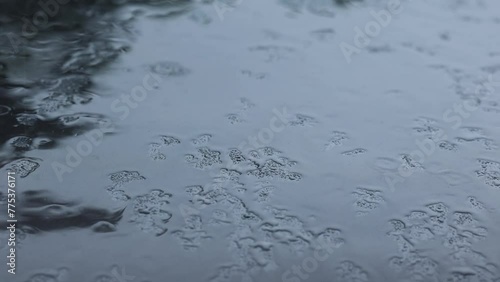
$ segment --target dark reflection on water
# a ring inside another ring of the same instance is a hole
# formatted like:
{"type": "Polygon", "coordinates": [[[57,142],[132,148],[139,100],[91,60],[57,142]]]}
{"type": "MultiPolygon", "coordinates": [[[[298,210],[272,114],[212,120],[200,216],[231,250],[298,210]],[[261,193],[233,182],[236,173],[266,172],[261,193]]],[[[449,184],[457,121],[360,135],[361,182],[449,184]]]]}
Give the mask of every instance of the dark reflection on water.
{"type": "MultiPolygon", "coordinates": [[[[112,210],[84,205],[80,201],[63,199],[46,190],[33,190],[23,192],[18,203],[19,212],[16,217],[20,223],[19,226],[23,231],[30,233],[37,233],[41,231],[49,231],[63,229],[67,229],[91,227],[96,232],[108,232],[114,230],[114,226],[122,217],[124,209],[120,209],[112,210]]],[[[5,225],[6,223],[3,219],[1,224],[5,225]]],[[[0,198],[3,198],[1,194],[0,198]]]]}
{"type": "Polygon", "coordinates": [[[0,152],[0,168],[14,159],[22,157],[25,152],[34,149],[51,149],[57,146],[59,140],[79,134],[111,122],[106,116],[89,112],[75,113],[71,111],[71,106],[91,103],[96,94],[91,92],[93,74],[100,68],[110,63],[129,48],[129,43],[134,36],[130,26],[139,10],[117,13],[118,9],[123,8],[128,5],[154,5],[160,7],[165,7],[190,3],[192,1],[98,1],[94,0],[80,1],[53,1],[57,6],[41,6],[38,1],[19,1],[1,0],[0,22],[2,26],[0,40],[0,144],[2,148],[0,152]]]}

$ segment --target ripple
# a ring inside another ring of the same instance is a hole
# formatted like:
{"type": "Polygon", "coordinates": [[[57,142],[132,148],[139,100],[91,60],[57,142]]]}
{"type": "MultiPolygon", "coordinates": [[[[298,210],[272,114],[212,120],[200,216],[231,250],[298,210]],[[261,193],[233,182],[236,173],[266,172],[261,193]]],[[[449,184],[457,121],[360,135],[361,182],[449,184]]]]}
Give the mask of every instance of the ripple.
{"type": "Polygon", "coordinates": [[[40,167],[39,163],[33,160],[25,158],[26,159],[22,159],[18,160],[11,164],[11,169],[18,175],[22,178],[26,177],[40,167]]]}
{"type": "Polygon", "coordinates": [[[4,105],[0,105],[0,116],[8,115],[12,110],[10,107],[4,105]]]}
{"type": "Polygon", "coordinates": [[[160,236],[167,232],[167,223],[171,220],[172,214],[168,209],[169,203],[169,199],[173,196],[160,189],[159,189],[149,192],[151,193],[141,195],[133,199],[133,215],[129,221],[136,224],[143,232],[156,234],[156,236],[160,236]]]}
{"type": "Polygon", "coordinates": [[[179,63],[171,61],[162,61],[164,62],[159,62],[152,65],[151,65],[150,69],[152,72],[165,77],[179,77],[188,75],[190,72],[190,70],[186,68],[179,63]]]}

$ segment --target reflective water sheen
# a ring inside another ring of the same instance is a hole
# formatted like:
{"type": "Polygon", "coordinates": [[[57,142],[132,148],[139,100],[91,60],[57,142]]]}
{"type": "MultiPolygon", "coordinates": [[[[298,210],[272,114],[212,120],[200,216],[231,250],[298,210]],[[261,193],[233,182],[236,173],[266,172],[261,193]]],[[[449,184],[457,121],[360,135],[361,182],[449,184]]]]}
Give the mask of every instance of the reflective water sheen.
{"type": "Polygon", "coordinates": [[[263,281],[333,281],[346,282],[393,281],[500,282],[500,95],[500,2],[489,0],[462,1],[360,0],[184,0],[20,1],[0,0],[0,226],[0,281],[24,282],[263,281]],[[16,275],[8,274],[7,187],[7,170],[16,172],[16,275]]]}

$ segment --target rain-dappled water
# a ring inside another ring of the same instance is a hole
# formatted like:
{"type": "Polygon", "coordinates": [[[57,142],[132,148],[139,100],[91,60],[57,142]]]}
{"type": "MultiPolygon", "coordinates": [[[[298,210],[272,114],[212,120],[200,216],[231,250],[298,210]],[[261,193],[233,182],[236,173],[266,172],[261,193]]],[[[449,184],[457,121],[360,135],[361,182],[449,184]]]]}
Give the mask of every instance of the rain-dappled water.
{"type": "Polygon", "coordinates": [[[0,1],[0,186],[1,252],[0,281],[40,282],[279,281],[288,282],[311,281],[359,282],[392,281],[500,282],[500,117],[500,2],[489,0],[400,0],[202,0],[0,1]]]}

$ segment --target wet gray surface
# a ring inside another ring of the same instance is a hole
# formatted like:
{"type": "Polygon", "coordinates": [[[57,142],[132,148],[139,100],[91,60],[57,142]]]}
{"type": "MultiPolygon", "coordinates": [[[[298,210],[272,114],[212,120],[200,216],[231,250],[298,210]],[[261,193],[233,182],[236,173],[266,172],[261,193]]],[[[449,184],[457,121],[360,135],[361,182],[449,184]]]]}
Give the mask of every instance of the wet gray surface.
{"type": "Polygon", "coordinates": [[[45,24],[32,15],[43,10],[37,2],[0,1],[0,80],[1,186],[0,281],[52,282],[57,281],[122,282],[139,281],[335,281],[346,282],[395,281],[500,282],[500,222],[498,204],[500,197],[500,49],[500,3],[493,1],[367,1],[288,0],[194,1],[150,1],[80,1],[59,4],[45,24]],[[17,216],[16,275],[7,274],[7,170],[17,172],[17,216]]]}

